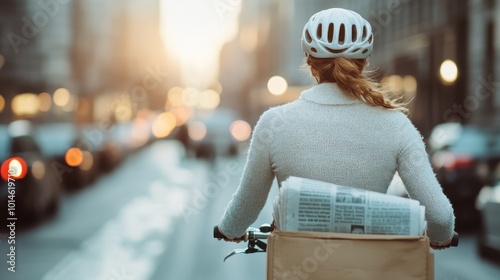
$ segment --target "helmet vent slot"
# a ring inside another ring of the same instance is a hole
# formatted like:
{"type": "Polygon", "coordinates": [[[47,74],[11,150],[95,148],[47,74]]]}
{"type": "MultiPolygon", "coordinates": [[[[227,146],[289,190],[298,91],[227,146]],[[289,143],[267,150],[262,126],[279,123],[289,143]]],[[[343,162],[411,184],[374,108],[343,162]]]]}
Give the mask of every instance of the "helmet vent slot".
{"type": "Polygon", "coordinates": [[[345,41],[345,25],[343,24],[341,24],[339,34],[339,39],[338,41],[339,45],[343,45],[345,41]]]}
{"type": "Polygon", "coordinates": [[[334,28],[334,24],[332,23],[330,23],[328,29],[328,42],[331,43],[333,42],[334,28]]]}
{"type": "Polygon", "coordinates": [[[329,52],[337,54],[344,53],[347,49],[348,48],[341,49],[335,50],[337,49],[333,49],[326,47],[324,48],[327,49],[329,52]]]}
{"type": "Polygon", "coordinates": [[[305,33],[306,40],[309,44],[310,42],[311,44],[312,40],[311,36],[308,30],[306,30],[305,33]]]}
{"type": "Polygon", "coordinates": [[[317,28],[317,32],[316,36],[317,34],[317,39],[321,39],[322,35],[322,24],[320,23],[317,28]]]}
{"type": "Polygon", "coordinates": [[[352,28],[352,33],[351,31],[352,35],[352,42],[355,42],[357,39],[357,30],[355,25],[353,23],[352,28]]]}
{"type": "Polygon", "coordinates": [[[373,38],[373,34],[372,34],[369,39],[370,40],[368,40],[371,45],[373,38]]]}
{"type": "Polygon", "coordinates": [[[367,35],[367,31],[366,26],[363,26],[363,31],[362,38],[360,39],[365,40],[367,35]]]}

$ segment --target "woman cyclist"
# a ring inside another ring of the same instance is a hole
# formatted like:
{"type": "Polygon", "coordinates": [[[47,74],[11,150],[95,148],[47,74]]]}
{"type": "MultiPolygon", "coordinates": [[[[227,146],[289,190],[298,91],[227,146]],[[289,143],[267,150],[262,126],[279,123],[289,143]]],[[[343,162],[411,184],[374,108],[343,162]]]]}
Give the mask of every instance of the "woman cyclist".
{"type": "Polygon", "coordinates": [[[238,189],[227,207],[218,227],[226,241],[237,241],[245,234],[247,227],[254,222],[265,203],[275,176],[279,185],[290,176],[309,178],[378,192],[385,193],[396,171],[401,177],[410,197],[419,201],[426,207],[427,234],[434,249],[446,248],[452,240],[455,219],[452,206],[442,190],[430,165],[421,134],[406,116],[407,109],[397,102],[386,97],[376,82],[370,80],[366,74],[367,58],[371,55],[374,37],[369,22],[353,11],[335,8],[318,12],[306,23],[302,35],[302,48],[306,55],[306,62],[317,84],[301,93],[300,98],[293,102],[272,108],[262,114],[253,132],[246,165],[238,189]]]}

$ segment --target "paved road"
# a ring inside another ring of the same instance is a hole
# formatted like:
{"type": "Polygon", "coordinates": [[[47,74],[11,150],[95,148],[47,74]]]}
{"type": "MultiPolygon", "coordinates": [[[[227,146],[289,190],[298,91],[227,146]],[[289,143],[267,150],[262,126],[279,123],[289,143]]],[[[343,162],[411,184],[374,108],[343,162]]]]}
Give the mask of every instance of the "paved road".
{"type": "MultiPolygon", "coordinates": [[[[223,263],[224,254],[245,245],[220,242],[211,238],[212,226],[217,222],[236,187],[244,164],[244,158],[218,160],[212,165],[192,160],[182,160],[182,150],[173,142],[159,142],[132,156],[115,172],[86,189],[64,199],[60,214],[54,219],[28,232],[18,234],[17,239],[18,244],[16,273],[7,272],[5,239],[0,239],[0,279],[45,280],[73,279],[78,280],[161,280],[265,279],[265,255],[261,254],[234,257],[223,263]]],[[[436,280],[496,280],[500,274],[500,266],[482,260],[475,254],[475,235],[462,236],[460,247],[436,253],[436,280]]],[[[257,225],[271,220],[269,204],[276,193],[275,186],[267,205],[256,223],[257,225]]]]}

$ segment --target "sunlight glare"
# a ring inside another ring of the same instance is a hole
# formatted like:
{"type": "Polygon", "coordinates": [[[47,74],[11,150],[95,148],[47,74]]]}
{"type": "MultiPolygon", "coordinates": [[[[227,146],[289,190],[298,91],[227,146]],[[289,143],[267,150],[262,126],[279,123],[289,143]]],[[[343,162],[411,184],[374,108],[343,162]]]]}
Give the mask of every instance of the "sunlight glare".
{"type": "Polygon", "coordinates": [[[218,61],[219,53],[224,44],[236,36],[238,24],[237,19],[241,5],[240,1],[233,1],[234,5],[231,10],[225,13],[223,18],[221,18],[213,1],[195,0],[182,1],[170,0],[161,0],[161,28],[163,37],[166,47],[172,58],[178,59],[181,67],[181,72],[182,78],[186,86],[193,86],[201,88],[207,88],[217,80],[219,66],[218,61]]]}

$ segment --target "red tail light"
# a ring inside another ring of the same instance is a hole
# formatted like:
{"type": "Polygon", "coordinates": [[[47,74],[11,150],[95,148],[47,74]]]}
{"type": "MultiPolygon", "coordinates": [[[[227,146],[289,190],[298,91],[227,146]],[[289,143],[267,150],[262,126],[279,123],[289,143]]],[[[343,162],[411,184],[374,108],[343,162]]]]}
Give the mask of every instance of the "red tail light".
{"type": "Polygon", "coordinates": [[[460,155],[454,154],[450,152],[441,152],[435,154],[432,159],[433,165],[438,168],[444,167],[448,171],[450,171],[458,168],[463,169],[468,168],[472,166],[474,162],[474,158],[470,156],[466,155],[460,155]]]}
{"type": "Polygon", "coordinates": [[[20,179],[24,178],[26,175],[28,171],[28,166],[25,160],[19,157],[12,157],[8,159],[1,165],[1,177],[6,181],[10,182],[9,178],[14,179],[12,180],[20,179]]]}
{"type": "Polygon", "coordinates": [[[472,166],[474,162],[474,158],[473,158],[469,156],[455,156],[455,161],[451,164],[450,168],[452,169],[459,168],[468,168],[472,166]]]}

